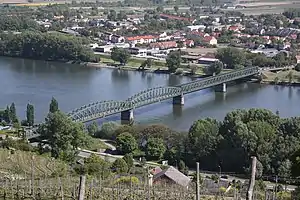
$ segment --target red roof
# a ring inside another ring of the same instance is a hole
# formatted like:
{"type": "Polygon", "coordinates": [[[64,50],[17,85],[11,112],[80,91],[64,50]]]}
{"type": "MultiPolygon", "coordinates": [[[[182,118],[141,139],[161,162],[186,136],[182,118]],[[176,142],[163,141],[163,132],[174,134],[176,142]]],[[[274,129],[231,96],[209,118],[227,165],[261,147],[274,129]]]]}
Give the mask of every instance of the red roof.
{"type": "Polygon", "coordinates": [[[151,43],[150,46],[150,47],[155,48],[165,49],[169,48],[173,48],[177,47],[177,45],[176,41],[166,41],[164,42],[151,43]]]}
{"type": "Polygon", "coordinates": [[[209,42],[213,39],[216,39],[212,36],[207,36],[203,38],[204,43],[205,42],[209,42]]]}
{"type": "Polygon", "coordinates": [[[297,39],[297,34],[291,34],[289,37],[292,39],[297,39]]]}
{"type": "Polygon", "coordinates": [[[158,37],[151,35],[145,35],[143,36],[139,36],[129,37],[125,38],[129,41],[132,41],[144,39],[144,40],[147,39],[154,39],[158,37]]]}
{"type": "Polygon", "coordinates": [[[206,34],[204,32],[192,31],[191,30],[190,34],[195,35],[202,36],[202,37],[206,34]]]}
{"type": "Polygon", "coordinates": [[[162,14],[160,14],[160,17],[170,19],[179,20],[192,22],[195,20],[191,18],[182,17],[174,15],[162,14]]]}
{"type": "Polygon", "coordinates": [[[239,30],[239,27],[237,26],[231,26],[227,29],[230,30],[235,31],[239,30]]]}
{"type": "Polygon", "coordinates": [[[190,46],[194,44],[194,41],[192,40],[186,40],[185,43],[187,46],[190,46]]]}

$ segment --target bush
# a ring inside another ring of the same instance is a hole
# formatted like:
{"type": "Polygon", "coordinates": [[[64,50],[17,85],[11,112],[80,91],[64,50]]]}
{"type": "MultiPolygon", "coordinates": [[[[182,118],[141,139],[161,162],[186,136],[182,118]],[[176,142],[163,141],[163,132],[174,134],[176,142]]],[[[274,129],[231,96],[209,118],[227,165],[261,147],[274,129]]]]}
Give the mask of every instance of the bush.
{"type": "Polygon", "coordinates": [[[118,174],[122,173],[126,173],[128,172],[128,168],[127,164],[124,159],[120,158],[118,158],[118,160],[117,158],[113,164],[112,163],[111,169],[118,174]]]}
{"type": "Polygon", "coordinates": [[[134,137],[129,133],[121,133],[116,139],[116,144],[117,150],[125,154],[130,153],[131,153],[135,150],[136,150],[138,146],[136,141],[134,137]]]}
{"type": "Polygon", "coordinates": [[[123,176],[119,178],[114,182],[116,183],[127,184],[131,184],[129,183],[137,185],[139,184],[139,179],[137,177],[133,176],[123,176]]]}

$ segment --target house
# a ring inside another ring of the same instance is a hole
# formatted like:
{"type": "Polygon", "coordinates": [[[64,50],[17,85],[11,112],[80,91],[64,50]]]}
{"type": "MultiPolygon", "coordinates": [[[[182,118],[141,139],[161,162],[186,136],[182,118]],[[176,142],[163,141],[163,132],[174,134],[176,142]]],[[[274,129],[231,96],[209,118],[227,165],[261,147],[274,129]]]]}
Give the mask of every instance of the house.
{"type": "Polygon", "coordinates": [[[207,27],[204,25],[194,25],[190,26],[187,26],[187,31],[195,31],[202,30],[202,31],[207,27]]]}
{"type": "Polygon", "coordinates": [[[148,44],[152,42],[156,42],[157,38],[156,36],[150,35],[142,35],[144,36],[139,36],[127,37],[126,36],[125,41],[130,43],[133,44],[148,44]]]}
{"type": "Polygon", "coordinates": [[[132,54],[142,56],[146,56],[147,54],[147,49],[142,48],[132,47],[133,48],[129,48],[127,49],[130,54],[132,54]]]}
{"type": "Polygon", "coordinates": [[[192,40],[186,40],[184,43],[186,47],[193,47],[194,45],[194,41],[192,40]]]}
{"type": "Polygon", "coordinates": [[[191,181],[191,179],[179,171],[175,168],[171,166],[170,167],[158,173],[153,176],[153,184],[167,183],[180,185],[181,186],[187,189],[191,181]]]}
{"type": "Polygon", "coordinates": [[[150,172],[153,176],[154,175],[159,173],[163,170],[159,167],[156,167],[152,169],[151,168],[150,172]]]}
{"type": "Polygon", "coordinates": [[[295,57],[296,57],[297,64],[300,63],[300,55],[296,55],[295,57]]]}
{"type": "Polygon", "coordinates": [[[175,41],[165,41],[163,42],[151,43],[150,46],[152,48],[157,48],[161,50],[165,49],[176,48],[177,46],[177,42],[175,41]]]}
{"type": "Polygon", "coordinates": [[[218,59],[214,58],[201,57],[200,59],[199,57],[198,64],[209,65],[219,61],[218,59]]]}
{"type": "Polygon", "coordinates": [[[240,32],[240,30],[238,26],[231,25],[233,26],[229,26],[228,29],[230,31],[236,32],[240,32]]]}
{"type": "Polygon", "coordinates": [[[211,36],[205,36],[207,37],[203,37],[203,42],[204,42],[210,45],[217,45],[217,39],[215,37],[211,36]]]}

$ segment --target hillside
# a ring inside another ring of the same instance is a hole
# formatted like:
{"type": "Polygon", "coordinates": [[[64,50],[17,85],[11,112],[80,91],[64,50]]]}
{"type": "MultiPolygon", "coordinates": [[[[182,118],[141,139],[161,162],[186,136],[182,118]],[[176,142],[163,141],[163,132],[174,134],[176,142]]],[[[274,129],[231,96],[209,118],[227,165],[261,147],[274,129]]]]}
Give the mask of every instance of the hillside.
{"type": "Polygon", "coordinates": [[[10,152],[12,151],[0,149],[0,175],[9,178],[17,178],[15,177],[23,178],[31,175],[32,170],[35,177],[45,177],[65,173],[67,170],[67,165],[62,162],[58,161],[46,156],[41,156],[36,154],[32,152],[16,151],[13,153],[10,152]]]}

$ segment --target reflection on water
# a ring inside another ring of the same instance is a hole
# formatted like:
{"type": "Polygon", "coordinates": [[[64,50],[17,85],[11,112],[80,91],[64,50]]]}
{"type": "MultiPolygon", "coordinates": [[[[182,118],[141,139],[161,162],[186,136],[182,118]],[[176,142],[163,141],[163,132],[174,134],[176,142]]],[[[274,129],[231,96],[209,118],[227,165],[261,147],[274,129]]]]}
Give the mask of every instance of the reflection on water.
{"type": "MultiPolygon", "coordinates": [[[[2,89],[0,99],[0,109],[14,101],[17,108],[18,114],[21,118],[25,117],[26,104],[29,102],[35,105],[36,117],[37,121],[42,121],[47,114],[52,96],[58,100],[60,109],[66,112],[92,102],[106,100],[123,100],[143,90],[154,87],[167,86],[174,86],[183,83],[190,82],[191,78],[179,76],[163,74],[159,74],[103,68],[98,69],[60,63],[11,58],[0,58],[0,78],[2,89]]],[[[277,109],[282,117],[294,116],[298,116],[300,112],[299,102],[300,98],[300,87],[295,87],[264,85],[249,83],[242,83],[235,85],[228,85],[227,89],[227,93],[215,93],[212,87],[210,88],[186,95],[185,96],[185,105],[182,106],[178,105],[172,106],[172,99],[133,110],[136,123],[144,124],[153,123],[162,123],[179,130],[187,130],[194,121],[201,118],[211,117],[222,120],[227,113],[235,109],[250,108],[256,107],[269,109],[275,112],[277,109]]],[[[120,113],[97,121],[101,122],[120,119],[120,113]]]]}

